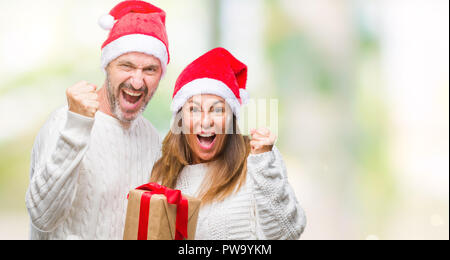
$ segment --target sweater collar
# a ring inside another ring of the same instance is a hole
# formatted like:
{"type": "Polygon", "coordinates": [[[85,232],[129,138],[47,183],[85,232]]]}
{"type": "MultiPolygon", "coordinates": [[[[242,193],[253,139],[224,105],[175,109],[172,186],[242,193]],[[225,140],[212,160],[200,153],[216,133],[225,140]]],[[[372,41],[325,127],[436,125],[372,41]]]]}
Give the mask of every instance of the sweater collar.
{"type": "Polygon", "coordinates": [[[124,127],[119,120],[109,115],[102,112],[103,111],[98,111],[96,114],[96,119],[100,119],[101,120],[117,126],[123,128],[121,129],[129,130],[133,129],[136,124],[137,121],[141,120],[142,116],[143,115],[139,115],[130,125],[130,127],[124,127]]]}

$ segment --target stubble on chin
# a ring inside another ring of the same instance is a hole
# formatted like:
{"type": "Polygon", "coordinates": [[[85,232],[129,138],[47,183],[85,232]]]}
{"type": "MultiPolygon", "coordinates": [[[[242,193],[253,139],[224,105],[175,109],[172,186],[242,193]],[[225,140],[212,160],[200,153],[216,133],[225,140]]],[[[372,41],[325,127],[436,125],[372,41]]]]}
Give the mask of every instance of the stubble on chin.
{"type": "MultiPolygon", "coordinates": [[[[132,122],[142,114],[143,114],[147,107],[150,101],[155,93],[157,89],[157,88],[153,91],[150,94],[149,98],[146,100],[144,100],[144,103],[140,109],[131,116],[127,118],[123,113],[121,108],[120,106],[119,99],[121,87],[121,84],[117,89],[117,93],[114,93],[114,90],[109,79],[109,73],[106,80],[107,94],[108,101],[110,106],[111,112],[117,119],[123,123],[128,124],[132,122]]],[[[146,88],[148,89],[147,85],[146,88]]]]}

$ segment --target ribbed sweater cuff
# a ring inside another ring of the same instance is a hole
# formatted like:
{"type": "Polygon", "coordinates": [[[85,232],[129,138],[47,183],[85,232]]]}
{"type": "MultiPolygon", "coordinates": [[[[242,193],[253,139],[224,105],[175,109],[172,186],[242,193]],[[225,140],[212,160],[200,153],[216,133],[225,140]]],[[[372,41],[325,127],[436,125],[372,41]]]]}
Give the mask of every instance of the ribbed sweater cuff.
{"type": "Polygon", "coordinates": [[[75,146],[79,149],[84,145],[89,137],[95,121],[95,119],[87,117],[68,111],[67,114],[67,120],[65,125],[61,133],[65,140],[75,146]]]}
{"type": "Polygon", "coordinates": [[[275,160],[275,156],[274,152],[276,148],[274,147],[272,150],[272,151],[260,154],[250,154],[248,157],[248,163],[252,165],[254,170],[258,171],[270,164],[272,164],[275,160]]]}

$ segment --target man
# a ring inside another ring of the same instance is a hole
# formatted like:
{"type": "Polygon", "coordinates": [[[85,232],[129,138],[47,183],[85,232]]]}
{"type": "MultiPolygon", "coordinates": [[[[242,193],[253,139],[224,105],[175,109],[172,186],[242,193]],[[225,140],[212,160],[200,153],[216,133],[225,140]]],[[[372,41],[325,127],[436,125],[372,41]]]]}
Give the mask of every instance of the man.
{"type": "Polygon", "coordinates": [[[31,159],[30,182],[26,197],[26,204],[31,220],[31,239],[122,239],[126,212],[128,191],[148,181],[154,162],[158,159],[160,152],[160,139],[154,127],[141,115],[155,92],[169,62],[168,42],[165,26],[165,14],[163,10],[143,1],[124,1],[112,9],[109,15],[103,17],[98,21],[103,28],[110,30],[109,36],[102,47],[102,66],[106,74],[105,83],[99,91],[95,85],[82,81],[66,90],[68,105],[54,112],[39,132],[34,144],[31,159]]]}

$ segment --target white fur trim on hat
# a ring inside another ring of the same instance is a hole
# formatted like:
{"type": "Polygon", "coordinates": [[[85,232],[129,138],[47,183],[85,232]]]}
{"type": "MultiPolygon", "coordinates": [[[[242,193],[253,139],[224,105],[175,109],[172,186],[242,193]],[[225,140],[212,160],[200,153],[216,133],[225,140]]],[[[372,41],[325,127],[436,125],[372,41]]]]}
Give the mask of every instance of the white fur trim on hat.
{"type": "Polygon", "coordinates": [[[247,90],[245,89],[240,89],[240,96],[242,103],[242,105],[247,105],[249,101],[250,97],[250,96],[247,90]]]}
{"type": "Polygon", "coordinates": [[[106,74],[106,68],[110,62],[122,55],[131,52],[139,52],[151,55],[159,59],[161,63],[162,71],[162,78],[165,74],[168,61],[168,56],[167,49],[164,43],[158,39],[154,37],[146,35],[140,34],[131,34],[119,38],[105,46],[102,51],[101,61],[101,65],[106,74]]]}
{"type": "Polygon", "coordinates": [[[207,78],[201,78],[190,82],[183,86],[177,93],[173,99],[171,109],[174,115],[179,111],[190,98],[196,95],[203,94],[211,94],[219,96],[225,99],[231,108],[235,116],[239,119],[241,105],[239,101],[234,94],[227,85],[220,81],[215,79],[207,78]]]}

